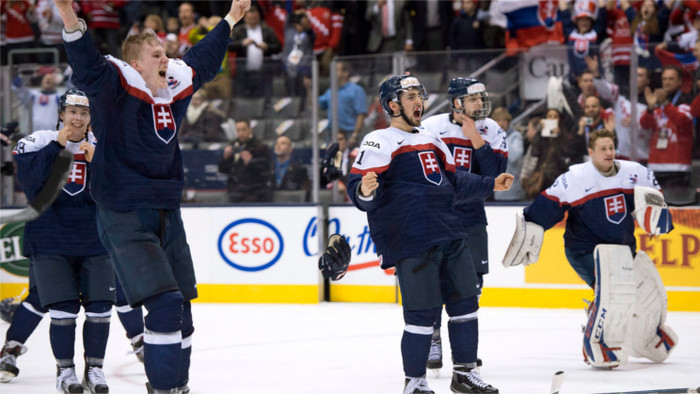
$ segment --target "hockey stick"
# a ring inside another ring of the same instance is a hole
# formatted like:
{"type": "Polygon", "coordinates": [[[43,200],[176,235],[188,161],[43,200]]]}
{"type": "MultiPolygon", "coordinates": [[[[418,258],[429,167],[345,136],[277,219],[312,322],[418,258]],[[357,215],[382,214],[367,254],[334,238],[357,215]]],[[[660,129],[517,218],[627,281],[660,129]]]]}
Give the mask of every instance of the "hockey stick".
{"type": "Polygon", "coordinates": [[[554,375],[552,381],[550,391],[551,394],[558,394],[560,393],[560,389],[562,385],[564,377],[564,371],[557,371],[554,375]]]}
{"type": "Polygon", "coordinates": [[[636,391],[613,392],[607,393],[596,393],[599,394],[644,394],[667,393],[700,393],[700,387],[696,388],[680,388],[660,389],[656,389],[636,391]]]}
{"type": "Polygon", "coordinates": [[[54,161],[53,168],[46,182],[33,201],[30,202],[28,207],[17,213],[4,217],[0,217],[0,223],[28,222],[37,218],[55,201],[66,181],[72,167],[73,155],[70,151],[62,150],[54,161]]]}

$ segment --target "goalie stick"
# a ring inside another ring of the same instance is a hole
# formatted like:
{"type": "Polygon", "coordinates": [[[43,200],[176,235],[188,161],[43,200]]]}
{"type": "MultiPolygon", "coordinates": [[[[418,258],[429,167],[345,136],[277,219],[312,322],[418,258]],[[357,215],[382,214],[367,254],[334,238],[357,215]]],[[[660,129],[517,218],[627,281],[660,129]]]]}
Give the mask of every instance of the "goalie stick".
{"type": "Polygon", "coordinates": [[[7,223],[26,222],[31,221],[37,218],[55,201],[66,181],[72,167],[73,155],[70,151],[62,150],[56,158],[51,172],[46,182],[35,198],[31,201],[27,207],[21,211],[5,217],[0,217],[0,223],[7,223]]]}
{"type": "Polygon", "coordinates": [[[687,387],[685,388],[681,388],[659,389],[655,389],[635,391],[623,391],[625,392],[620,391],[605,393],[596,393],[599,394],[653,394],[657,393],[661,394],[680,393],[700,393],[700,387],[692,388],[687,387]]]}

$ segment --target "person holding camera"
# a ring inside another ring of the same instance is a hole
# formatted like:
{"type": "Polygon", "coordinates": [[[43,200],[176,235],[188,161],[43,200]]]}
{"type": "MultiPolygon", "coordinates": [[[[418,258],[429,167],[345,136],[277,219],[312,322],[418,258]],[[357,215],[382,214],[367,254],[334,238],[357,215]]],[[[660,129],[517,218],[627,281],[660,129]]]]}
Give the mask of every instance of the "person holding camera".
{"type": "Polygon", "coordinates": [[[536,133],[525,156],[521,172],[522,186],[527,198],[532,199],[551,186],[559,175],[567,170],[570,165],[583,162],[583,157],[586,150],[586,144],[584,135],[573,131],[570,118],[565,118],[560,111],[551,107],[537,126],[533,125],[536,129],[536,133]]]}
{"type": "Polygon", "coordinates": [[[605,129],[614,133],[615,119],[614,113],[609,109],[603,109],[600,99],[596,96],[589,96],[584,101],[584,115],[579,119],[578,126],[578,135],[583,135],[587,144],[589,135],[589,134],[596,130],[605,129]]]}

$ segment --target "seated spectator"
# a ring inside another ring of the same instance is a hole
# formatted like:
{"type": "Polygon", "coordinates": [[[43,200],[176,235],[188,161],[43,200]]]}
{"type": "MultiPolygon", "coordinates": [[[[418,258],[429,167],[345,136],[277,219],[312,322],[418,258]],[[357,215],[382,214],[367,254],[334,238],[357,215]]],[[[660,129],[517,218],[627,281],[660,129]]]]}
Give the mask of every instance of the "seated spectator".
{"type": "Polygon", "coordinates": [[[180,142],[193,143],[195,150],[200,142],[222,142],[227,140],[225,132],[221,126],[226,118],[225,114],[221,111],[213,106],[208,99],[206,91],[202,90],[198,90],[193,95],[190,103],[187,109],[186,115],[180,127],[180,142]]]}
{"type": "Polygon", "coordinates": [[[227,185],[230,202],[263,202],[270,201],[270,157],[269,148],[260,141],[253,134],[249,119],[238,119],[236,123],[237,139],[224,149],[222,158],[218,165],[219,172],[228,176],[227,185]]]}
{"type": "Polygon", "coordinates": [[[557,177],[568,170],[569,165],[583,162],[583,156],[587,151],[584,136],[569,129],[561,114],[558,110],[549,108],[545,118],[542,122],[538,132],[534,137],[532,143],[524,160],[521,175],[523,189],[528,199],[532,199],[553,184],[557,177]]]}
{"type": "MultiPolygon", "coordinates": [[[[350,80],[350,68],[348,62],[337,62],[336,66],[337,68],[338,87],[337,98],[338,102],[337,107],[338,128],[343,131],[345,136],[350,136],[349,141],[350,145],[354,145],[358,143],[359,132],[363,127],[365,118],[367,114],[367,101],[364,89],[350,80]]],[[[330,111],[332,90],[329,88],[319,99],[320,108],[328,111],[329,128],[332,127],[332,111],[330,111]]]]}
{"type": "Polygon", "coordinates": [[[522,166],[524,152],[523,143],[523,134],[514,129],[510,125],[512,116],[505,107],[497,107],[491,114],[491,118],[498,123],[501,128],[507,132],[506,140],[508,148],[508,154],[507,171],[515,175],[511,188],[507,191],[494,192],[494,199],[497,201],[522,201],[526,199],[522,188],[520,174],[522,166]]]}
{"type": "MultiPolygon", "coordinates": [[[[152,31],[158,38],[160,42],[164,45],[166,41],[166,32],[164,26],[163,20],[159,15],[155,14],[150,14],[146,16],[142,25],[137,22],[135,22],[129,31],[126,37],[148,30],[152,31]]],[[[179,55],[175,57],[180,57],[179,55]]]]}
{"type": "Polygon", "coordinates": [[[275,156],[273,172],[273,182],[274,190],[292,191],[301,190],[309,191],[310,184],[306,167],[298,161],[292,159],[293,145],[289,137],[285,136],[279,136],[276,141],[274,148],[274,152],[275,156]]]}
{"type": "Polygon", "coordinates": [[[641,126],[652,130],[648,168],[654,171],[657,180],[664,189],[670,186],[686,186],[690,184],[692,160],[693,138],[693,119],[691,115],[690,106],[693,97],[680,91],[682,83],[683,73],[677,66],[665,66],[662,75],[662,87],[653,91],[648,87],[644,90],[648,107],[640,119],[641,126]]]}

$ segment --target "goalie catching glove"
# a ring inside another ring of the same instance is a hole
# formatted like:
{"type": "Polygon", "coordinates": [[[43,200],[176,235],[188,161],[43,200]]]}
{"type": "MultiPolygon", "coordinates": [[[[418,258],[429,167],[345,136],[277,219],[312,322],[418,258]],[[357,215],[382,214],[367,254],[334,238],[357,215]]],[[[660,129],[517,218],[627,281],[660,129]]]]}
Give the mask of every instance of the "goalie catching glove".
{"type": "Polygon", "coordinates": [[[649,235],[658,235],[669,232],[672,228],[669,212],[662,193],[655,188],[643,186],[634,186],[634,199],[635,207],[634,216],[639,226],[649,235]]]}
{"type": "Polygon", "coordinates": [[[329,278],[334,281],[341,279],[346,273],[351,259],[351,249],[345,238],[338,234],[334,234],[329,237],[328,244],[324,253],[319,260],[319,268],[321,271],[324,278],[329,278]]]}
{"type": "Polygon", "coordinates": [[[327,147],[325,156],[322,165],[322,172],[325,182],[329,183],[342,178],[343,177],[342,164],[342,152],[340,152],[338,143],[333,143],[327,147]]]}

